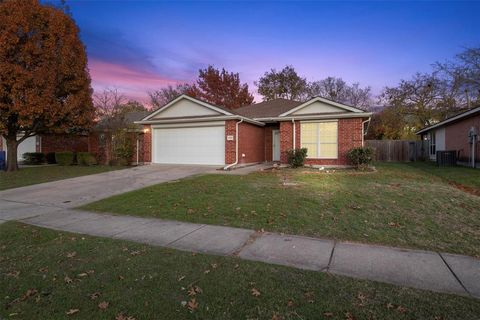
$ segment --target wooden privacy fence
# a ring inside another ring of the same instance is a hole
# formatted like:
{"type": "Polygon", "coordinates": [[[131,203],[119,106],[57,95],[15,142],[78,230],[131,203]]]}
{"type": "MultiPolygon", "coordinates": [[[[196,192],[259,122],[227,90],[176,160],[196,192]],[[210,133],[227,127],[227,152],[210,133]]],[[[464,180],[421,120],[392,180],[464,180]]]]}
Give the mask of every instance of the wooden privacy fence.
{"type": "Polygon", "coordinates": [[[399,162],[424,160],[428,159],[428,141],[422,140],[418,141],[398,140],[366,140],[365,145],[375,149],[375,157],[376,161],[399,161],[399,162]]]}

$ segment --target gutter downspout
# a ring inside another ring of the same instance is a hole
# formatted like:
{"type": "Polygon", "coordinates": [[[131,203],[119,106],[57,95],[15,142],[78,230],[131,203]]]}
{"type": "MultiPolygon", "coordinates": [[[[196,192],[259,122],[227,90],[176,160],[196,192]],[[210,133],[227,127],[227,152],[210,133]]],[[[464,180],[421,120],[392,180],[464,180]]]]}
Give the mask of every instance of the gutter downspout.
{"type": "Polygon", "coordinates": [[[225,170],[225,171],[238,164],[239,157],[238,156],[238,149],[239,143],[238,145],[239,128],[239,124],[243,122],[244,121],[243,117],[241,120],[236,123],[236,141],[235,139],[236,145],[236,160],[235,162],[224,167],[223,170],[225,170]]]}
{"type": "Polygon", "coordinates": [[[293,126],[293,148],[295,151],[296,147],[296,127],[295,122],[293,117],[292,120],[291,119],[293,126]]]}
{"type": "Polygon", "coordinates": [[[138,135],[137,133],[136,144],[136,164],[138,167],[139,163],[139,140],[138,135]]]}
{"type": "Polygon", "coordinates": [[[369,119],[362,122],[362,148],[364,145],[364,138],[367,133],[371,118],[367,118],[369,119]],[[368,122],[367,130],[364,129],[364,124],[366,123],[368,122]]]}

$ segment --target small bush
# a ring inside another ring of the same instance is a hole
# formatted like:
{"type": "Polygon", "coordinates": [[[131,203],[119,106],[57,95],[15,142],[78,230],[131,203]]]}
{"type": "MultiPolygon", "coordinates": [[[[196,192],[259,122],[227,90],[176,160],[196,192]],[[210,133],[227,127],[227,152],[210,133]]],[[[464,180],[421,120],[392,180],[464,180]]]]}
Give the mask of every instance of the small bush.
{"type": "Polygon", "coordinates": [[[115,160],[117,160],[117,165],[129,165],[131,161],[132,157],[134,153],[134,141],[132,137],[131,133],[123,129],[121,130],[117,130],[112,137],[113,149],[113,155],[115,160]]]}
{"type": "Polygon", "coordinates": [[[45,162],[45,157],[43,153],[37,152],[27,152],[22,155],[24,160],[24,163],[30,165],[37,165],[41,164],[45,162]]]}
{"type": "Polygon", "coordinates": [[[55,155],[55,159],[58,164],[62,166],[66,166],[73,165],[74,163],[74,153],[72,152],[56,152],[55,155]]]}
{"type": "Polygon", "coordinates": [[[287,151],[287,157],[289,165],[294,168],[303,166],[307,155],[307,148],[299,148],[297,149],[292,149],[287,151]]]}
{"type": "Polygon", "coordinates": [[[97,161],[94,155],[88,152],[78,152],[77,155],[77,161],[78,165],[86,166],[90,166],[98,164],[97,163],[97,161]]]}
{"type": "Polygon", "coordinates": [[[372,161],[373,159],[374,153],[374,149],[370,147],[358,147],[350,150],[347,154],[347,158],[350,163],[358,169],[363,169],[367,168],[372,161]]]}
{"type": "Polygon", "coordinates": [[[47,163],[50,164],[55,164],[57,163],[55,157],[55,152],[48,152],[50,153],[46,153],[45,158],[47,163]]]}

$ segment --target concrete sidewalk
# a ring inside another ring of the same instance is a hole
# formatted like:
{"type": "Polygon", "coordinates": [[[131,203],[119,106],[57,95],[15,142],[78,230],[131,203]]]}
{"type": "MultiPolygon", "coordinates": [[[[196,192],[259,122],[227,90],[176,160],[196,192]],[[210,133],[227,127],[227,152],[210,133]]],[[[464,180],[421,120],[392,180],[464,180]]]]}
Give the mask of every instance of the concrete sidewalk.
{"type": "MultiPolygon", "coordinates": [[[[388,247],[335,241],[270,233],[259,233],[252,230],[200,224],[125,216],[107,215],[55,207],[40,207],[37,216],[20,219],[23,223],[64,231],[126,240],[189,251],[228,256],[237,256],[243,259],[283,265],[310,270],[326,272],[352,277],[389,283],[403,286],[480,298],[480,260],[471,257],[418,250],[410,250],[388,247]]],[[[19,220],[17,215],[11,220],[19,220]]],[[[4,215],[3,220],[10,219],[4,215]]]]}

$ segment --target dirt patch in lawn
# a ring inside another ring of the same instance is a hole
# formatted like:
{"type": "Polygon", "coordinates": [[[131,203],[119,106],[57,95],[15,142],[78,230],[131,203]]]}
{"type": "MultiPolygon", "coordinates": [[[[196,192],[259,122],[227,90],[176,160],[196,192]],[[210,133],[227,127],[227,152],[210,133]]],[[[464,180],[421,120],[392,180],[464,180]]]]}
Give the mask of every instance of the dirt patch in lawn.
{"type": "Polygon", "coordinates": [[[467,186],[453,182],[449,182],[449,184],[455,187],[460,190],[473,195],[478,196],[480,197],[480,189],[472,187],[467,186]]]}

